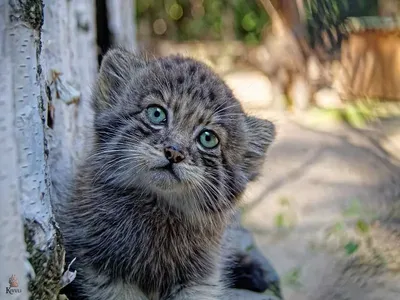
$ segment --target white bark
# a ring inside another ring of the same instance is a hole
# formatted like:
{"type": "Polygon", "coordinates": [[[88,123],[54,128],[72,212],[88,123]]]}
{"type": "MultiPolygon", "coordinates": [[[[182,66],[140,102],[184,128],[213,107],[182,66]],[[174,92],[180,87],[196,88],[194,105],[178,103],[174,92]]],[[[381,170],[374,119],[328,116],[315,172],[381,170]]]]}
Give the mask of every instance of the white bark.
{"type": "Polygon", "coordinates": [[[84,138],[83,133],[90,119],[90,109],[89,105],[90,89],[94,81],[97,70],[96,44],[95,37],[95,0],[86,1],[76,0],[71,1],[63,0],[45,0],[45,19],[43,27],[43,50],[42,63],[46,80],[51,92],[51,104],[54,108],[54,126],[50,133],[52,137],[50,147],[52,175],[62,177],[75,166],[83,149],[84,138]]]}
{"type": "Polygon", "coordinates": [[[123,47],[131,50],[135,50],[136,44],[136,37],[135,8],[135,1],[133,0],[128,1],[124,0],[107,0],[108,17],[109,27],[110,31],[112,35],[112,41],[113,45],[123,47]]]}
{"type": "Polygon", "coordinates": [[[16,275],[19,281],[19,288],[26,292],[15,295],[16,299],[27,299],[27,282],[24,271],[25,251],[25,246],[23,238],[23,226],[19,199],[21,194],[20,189],[20,183],[18,177],[19,172],[18,163],[18,153],[20,148],[18,144],[16,128],[15,129],[16,117],[16,109],[14,105],[16,98],[14,91],[15,88],[13,83],[15,62],[13,55],[13,48],[15,41],[15,30],[8,30],[11,25],[9,21],[10,7],[3,2],[0,6],[0,55],[1,59],[0,78],[0,186],[0,204],[1,208],[0,213],[0,237],[1,241],[0,246],[0,259],[2,263],[0,270],[0,279],[1,293],[4,293],[6,287],[9,287],[8,283],[11,272],[16,275]]]}
{"type": "Polygon", "coordinates": [[[96,57],[94,0],[89,1],[71,0],[30,0],[12,0],[0,2],[0,52],[1,56],[0,81],[0,218],[0,259],[1,263],[0,274],[1,293],[5,293],[11,275],[16,275],[21,292],[13,295],[13,299],[56,299],[64,261],[63,252],[53,220],[51,201],[52,191],[50,174],[54,175],[71,167],[82,146],[82,133],[88,118],[87,106],[90,89],[97,71],[96,57]],[[54,107],[53,129],[46,127],[49,122],[47,116],[49,107],[54,107]],[[53,162],[57,161],[59,164],[50,164],[48,160],[49,152],[53,162]],[[60,73],[55,81],[53,75],[60,73]],[[79,102],[68,103],[71,99],[79,102]],[[24,225],[26,234],[24,244],[24,225]]]}

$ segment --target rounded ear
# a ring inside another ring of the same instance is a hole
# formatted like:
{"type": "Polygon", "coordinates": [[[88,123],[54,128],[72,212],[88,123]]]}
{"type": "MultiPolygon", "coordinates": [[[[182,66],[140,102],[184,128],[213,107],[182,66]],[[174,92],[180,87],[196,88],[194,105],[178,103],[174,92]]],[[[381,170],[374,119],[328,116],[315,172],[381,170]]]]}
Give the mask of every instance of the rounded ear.
{"type": "Polygon", "coordinates": [[[118,95],[121,91],[137,74],[138,70],[146,66],[146,63],[144,59],[137,55],[121,48],[116,48],[108,51],[103,58],[94,92],[92,104],[95,112],[98,112],[117,103],[118,99],[118,95]]]}
{"type": "Polygon", "coordinates": [[[275,125],[270,121],[250,116],[246,116],[245,124],[246,124],[247,135],[248,139],[247,144],[247,149],[243,161],[244,167],[244,171],[246,174],[249,181],[254,180],[259,174],[264,162],[268,148],[274,140],[276,134],[275,125]]]}

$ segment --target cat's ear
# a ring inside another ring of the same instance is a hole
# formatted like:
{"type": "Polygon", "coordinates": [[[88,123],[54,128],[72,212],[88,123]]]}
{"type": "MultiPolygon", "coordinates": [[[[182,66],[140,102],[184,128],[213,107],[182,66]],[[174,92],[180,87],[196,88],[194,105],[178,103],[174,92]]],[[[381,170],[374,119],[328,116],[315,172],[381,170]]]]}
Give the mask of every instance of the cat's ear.
{"type": "Polygon", "coordinates": [[[250,116],[246,116],[245,124],[246,126],[248,140],[247,145],[247,149],[243,159],[244,169],[245,172],[249,181],[254,180],[258,175],[263,165],[266,155],[268,149],[272,142],[274,141],[276,132],[274,124],[270,121],[250,116]]]}
{"type": "Polygon", "coordinates": [[[138,55],[120,48],[116,48],[108,51],[104,56],[101,64],[99,74],[92,104],[96,113],[108,107],[113,106],[118,100],[118,95],[124,88],[129,81],[135,76],[139,69],[145,67],[146,61],[138,55]]]}

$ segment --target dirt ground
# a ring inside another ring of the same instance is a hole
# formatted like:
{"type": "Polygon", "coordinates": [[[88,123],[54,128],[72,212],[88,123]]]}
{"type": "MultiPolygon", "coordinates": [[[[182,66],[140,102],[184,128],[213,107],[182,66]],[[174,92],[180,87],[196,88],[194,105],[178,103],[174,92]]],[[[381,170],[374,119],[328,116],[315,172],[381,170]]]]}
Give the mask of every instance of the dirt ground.
{"type": "Polygon", "coordinates": [[[262,177],[248,188],[243,207],[243,224],[253,232],[257,245],[274,266],[280,276],[284,300],[400,300],[400,164],[396,155],[400,155],[400,124],[398,120],[377,123],[368,130],[353,129],[341,124],[314,124],[311,128],[305,125],[305,116],[291,117],[257,111],[257,114],[269,118],[277,124],[278,135],[275,143],[272,147],[262,177]]]}

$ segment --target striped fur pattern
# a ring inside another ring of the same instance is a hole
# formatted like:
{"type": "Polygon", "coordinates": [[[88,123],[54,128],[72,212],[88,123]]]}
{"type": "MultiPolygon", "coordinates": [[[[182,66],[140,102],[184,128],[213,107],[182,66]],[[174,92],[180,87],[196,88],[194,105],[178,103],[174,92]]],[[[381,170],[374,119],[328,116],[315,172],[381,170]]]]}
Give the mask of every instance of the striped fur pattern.
{"type": "Polygon", "coordinates": [[[79,273],[70,288],[69,299],[108,300],[130,300],[134,299],[167,300],[197,299],[202,300],[220,299],[224,288],[222,269],[225,255],[222,243],[225,229],[233,214],[237,203],[247,183],[255,178],[264,160],[266,150],[274,138],[274,127],[271,122],[247,116],[225,83],[205,65],[193,59],[175,56],[149,60],[121,49],[113,49],[104,57],[98,80],[93,92],[94,121],[91,139],[87,141],[88,153],[74,177],[71,195],[57,211],[57,216],[64,238],[68,259],[76,258],[75,267],[79,273]],[[178,146],[184,156],[184,161],[174,164],[168,172],[163,168],[168,162],[164,152],[165,146],[178,146]],[[198,136],[207,128],[218,136],[219,145],[211,149],[201,147],[198,136]],[[151,123],[146,111],[155,104],[166,112],[166,122],[156,125],[151,123]]]}

